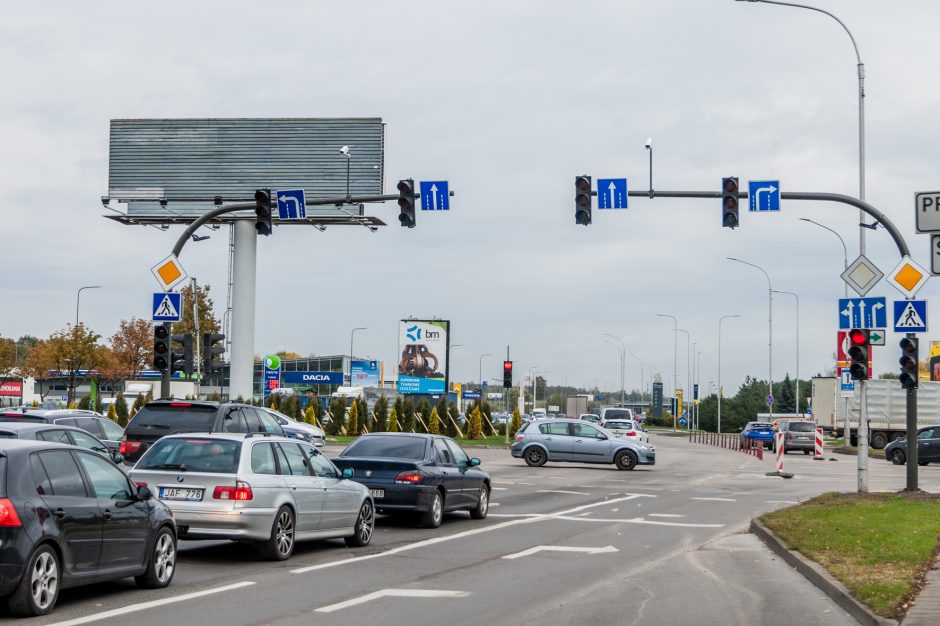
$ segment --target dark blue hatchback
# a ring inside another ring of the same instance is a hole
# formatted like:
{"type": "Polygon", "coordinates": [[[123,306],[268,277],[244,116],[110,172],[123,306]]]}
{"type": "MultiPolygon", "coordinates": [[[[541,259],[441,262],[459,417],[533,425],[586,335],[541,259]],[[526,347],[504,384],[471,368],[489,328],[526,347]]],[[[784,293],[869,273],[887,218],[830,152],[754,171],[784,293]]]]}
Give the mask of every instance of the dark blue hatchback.
{"type": "Polygon", "coordinates": [[[765,422],[749,422],[741,432],[740,435],[742,445],[744,445],[749,441],[753,443],[759,443],[769,449],[773,447],[774,433],[772,424],[765,422]]]}

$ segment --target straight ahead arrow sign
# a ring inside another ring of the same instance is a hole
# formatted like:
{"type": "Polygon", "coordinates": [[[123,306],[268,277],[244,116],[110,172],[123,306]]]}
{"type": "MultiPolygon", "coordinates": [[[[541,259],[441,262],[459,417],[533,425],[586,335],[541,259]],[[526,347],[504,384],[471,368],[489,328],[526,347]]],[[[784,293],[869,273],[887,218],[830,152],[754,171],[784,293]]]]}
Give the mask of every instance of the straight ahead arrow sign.
{"type": "Polygon", "coordinates": [[[609,545],[605,547],[581,547],[559,546],[538,546],[516,553],[504,556],[503,559],[515,559],[535,554],[542,551],[567,552],[594,554],[600,554],[618,552],[619,550],[613,546],[609,545]]]}

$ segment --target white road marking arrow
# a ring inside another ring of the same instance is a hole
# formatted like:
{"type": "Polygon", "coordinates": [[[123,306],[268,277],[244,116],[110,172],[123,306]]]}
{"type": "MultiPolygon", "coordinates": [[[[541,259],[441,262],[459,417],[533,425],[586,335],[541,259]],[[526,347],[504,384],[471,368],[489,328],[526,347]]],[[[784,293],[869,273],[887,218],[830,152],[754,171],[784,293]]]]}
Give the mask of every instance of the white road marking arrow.
{"type": "Polygon", "coordinates": [[[438,205],[438,190],[436,185],[432,184],[430,188],[431,196],[431,209],[436,210],[440,208],[438,205]]]}
{"type": "Polygon", "coordinates": [[[850,325],[854,325],[854,304],[852,300],[849,300],[846,309],[842,310],[841,314],[848,317],[848,322],[850,325]]]}
{"type": "Polygon", "coordinates": [[[771,185],[766,187],[761,187],[755,190],[755,206],[759,211],[760,199],[760,195],[762,192],[767,194],[767,210],[770,210],[770,205],[771,195],[776,191],[776,187],[771,185]]]}
{"type": "Polygon", "coordinates": [[[383,589],[378,591],[345,601],[326,606],[316,609],[317,612],[323,612],[328,613],[385,597],[426,598],[453,598],[470,596],[469,592],[460,591],[413,589],[383,589]]]}
{"type": "Polygon", "coordinates": [[[605,547],[583,547],[561,546],[538,546],[516,553],[501,557],[507,559],[515,559],[535,554],[542,551],[567,552],[594,554],[600,554],[618,552],[619,550],[613,546],[609,545],[605,547]]]}
{"type": "Polygon", "coordinates": [[[608,188],[609,190],[609,205],[605,208],[611,209],[615,208],[617,204],[615,197],[617,187],[613,181],[611,181],[608,188]]]}
{"type": "MultiPolygon", "coordinates": [[[[299,201],[297,198],[290,196],[282,195],[277,198],[280,202],[286,205],[289,202],[293,202],[294,206],[293,211],[294,215],[299,217],[299,201]]],[[[288,216],[290,219],[291,213],[290,208],[288,208],[288,216]]]]}
{"type": "Polygon", "coordinates": [[[877,321],[877,311],[884,308],[884,304],[877,302],[872,305],[871,310],[871,322],[873,326],[878,326],[877,321]]]}

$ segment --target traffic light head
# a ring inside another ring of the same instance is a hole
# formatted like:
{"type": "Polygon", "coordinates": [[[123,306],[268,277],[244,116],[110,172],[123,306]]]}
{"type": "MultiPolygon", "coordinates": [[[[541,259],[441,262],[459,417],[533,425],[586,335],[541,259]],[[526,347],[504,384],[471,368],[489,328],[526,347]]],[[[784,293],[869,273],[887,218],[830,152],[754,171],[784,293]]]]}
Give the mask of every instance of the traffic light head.
{"type": "Polygon", "coordinates": [[[583,225],[588,225],[592,223],[592,180],[591,176],[583,175],[576,178],[575,212],[576,220],[576,224],[583,225]]]}
{"type": "Polygon", "coordinates": [[[173,372],[178,371],[183,371],[186,375],[191,375],[195,372],[194,361],[194,354],[193,335],[189,333],[177,335],[172,335],[172,341],[181,344],[183,350],[179,351],[175,349],[171,351],[172,358],[171,367],[173,372]]]}
{"type": "Polygon", "coordinates": [[[170,335],[167,327],[163,324],[156,324],[153,329],[154,339],[154,347],[153,366],[155,370],[162,371],[166,370],[169,366],[170,362],[170,335]]]}
{"type": "Polygon", "coordinates": [[[504,362],[504,373],[503,384],[504,388],[512,388],[512,372],[513,362],[508,360],[504,362]]]}
{"type": "Polygon", "coordinates": [[[219,333],[204,333],[202,339],[202,349],[203,373],[214,373],[222,370],[225,364],[219,357],[224,354],[225,350],[224,345],[216,347],[216,343],[224,341],[226,335],[219,333]]]}
{"type": "Polygon", "coordinates": [[[739,225],[739,183],[737,177],[727,177],[722,179],[722,226],[734,229],[739,225]]]}
{"type": "Polygon", "coordinates": [[[910,337],[903,337],[900,342],[900,346],[902,353],[899,363],[901,367],[901,372],[899,377],[902,388],[907,389],[915,389],[918,387],[919,377],[918,373],[919,365],[919,339],[910,337]]]}
{"type": "Polygon", "coordinates": [[[848,332],[849,346],[847,352],[850,362],[849,368],[851,376],[855,380],[868,380],[870,376],[869,366],[871,345],[870,342],[870,331],[867,329],[853,329],[848,332]]]}
{"type": "Polygon", "coordinates": [[[256,225],[256,230],[259,235],[269,235],[273,232],[272,217],[272,202],[270,189],[265,188],[255,190],[256,214],[257,218],[256,225]]]}
{"type": "Polygon", "coordinates": [[[415,227],[416,221],[414,183],[414,179],[403,179],[398,182],[397,188],[399,192],[399,197],[398,201],[400,208],[399,218],[401,226],[411,228],[415,227]]]}

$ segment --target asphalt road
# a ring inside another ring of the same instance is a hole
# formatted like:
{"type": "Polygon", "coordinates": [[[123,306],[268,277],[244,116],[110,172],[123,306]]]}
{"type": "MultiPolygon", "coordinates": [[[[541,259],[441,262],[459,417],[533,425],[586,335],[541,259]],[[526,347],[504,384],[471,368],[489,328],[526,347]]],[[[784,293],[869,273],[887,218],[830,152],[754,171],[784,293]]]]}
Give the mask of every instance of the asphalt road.
{"type": "MultiPolygon", "coordinates": [[[[474,522],[466,513],[449,515],[440,529],[428,530],[380,517],[373,543],[365,549],[347,549],[340,540],[298,544],[294,556],[284,564],[261,561],[250,548],[227,542],[190,542],[181,544],[176,579],[167,590],[138,591],[131,580],[63,591],[53,614],[19,624],[146,623],[150,626],[190,624],[247,624],[376,623],[395,625],[500,623],[505,624],[823,624],[830,626],[856,623],[821,592],[783,563],[745,530],[752,516],[828,491],[855,490],[855,457],[840,457],[838,462],[821,462],[802,455],[788,455],[786,470],[797,474],[791,481],[763,475],[774,468],[769,454],[765,460],[655,434],[658,465],[622,473],[610,466],[567,464],[530,468],[503,450],[473,449],[494,478],[493,504],[488,519],[474,522]]],[[[896,490],[904,487],[904,468],[871,459],[871,490],[896,490]]],[[[922,488],[940,491],[940,468],[921,468],[922,488]]]]}

